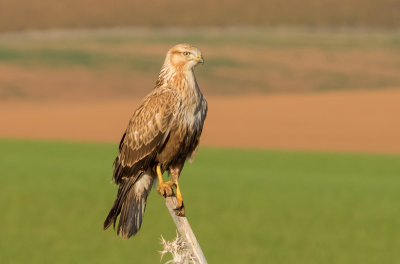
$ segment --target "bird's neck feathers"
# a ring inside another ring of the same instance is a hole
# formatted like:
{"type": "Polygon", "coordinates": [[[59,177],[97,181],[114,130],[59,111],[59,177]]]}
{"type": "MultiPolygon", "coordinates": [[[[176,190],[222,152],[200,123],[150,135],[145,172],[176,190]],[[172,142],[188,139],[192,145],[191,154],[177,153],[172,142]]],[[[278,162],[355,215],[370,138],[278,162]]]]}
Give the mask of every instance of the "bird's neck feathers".
{"type": "Polygon", "coordinates": [[[194,89],[198,89],[197,81],[196,80],[193,69],[187,69],[184,64],[172,65],[170,64],[169,60],[166,60],[159,74],[158,79],[156,83],[156,88],[161,87],[167,87],[165,86],[183,91],[188,89],[190,90],[194,89]]]}

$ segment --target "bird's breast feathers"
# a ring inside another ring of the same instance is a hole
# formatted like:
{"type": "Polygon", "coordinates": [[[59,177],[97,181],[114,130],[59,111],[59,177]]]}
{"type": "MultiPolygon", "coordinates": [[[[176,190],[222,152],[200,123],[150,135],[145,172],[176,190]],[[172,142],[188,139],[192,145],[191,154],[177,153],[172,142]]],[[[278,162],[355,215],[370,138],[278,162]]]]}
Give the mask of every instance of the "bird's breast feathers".
{"type": "Polygon", "coordinates": [[[196,93],[191,95],[190,98],[185,98],[181,105],[180,117],[178,119],[181,124],[188,127],[189,129],[193,129],[197,127],[202,127],[205,117],[207,105],[206,101],[204,97],[199,90],[196,93]]]}

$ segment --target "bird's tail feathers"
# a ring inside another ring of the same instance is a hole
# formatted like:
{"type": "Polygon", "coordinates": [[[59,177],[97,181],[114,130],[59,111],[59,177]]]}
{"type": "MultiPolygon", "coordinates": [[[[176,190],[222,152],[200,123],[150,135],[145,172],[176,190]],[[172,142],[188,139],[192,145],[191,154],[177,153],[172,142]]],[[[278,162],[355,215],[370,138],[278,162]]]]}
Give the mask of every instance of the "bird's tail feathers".
{"type": "Polygon", "coordinates": [[[117,220],[118,215],[120,215],[117,231],[117,234],[123,238],[126,239],[138,232],[141,226],[144,213],[146,207],[147,197],[151,189],[153,182],[153,178],[150,173],[145,172],[138,177],[131,177],[120,183],[120,184],[117,196],[113,206],[110,211],[104,223],[104,229],[107,229],[113,222],[114,228],[117,220]]]}

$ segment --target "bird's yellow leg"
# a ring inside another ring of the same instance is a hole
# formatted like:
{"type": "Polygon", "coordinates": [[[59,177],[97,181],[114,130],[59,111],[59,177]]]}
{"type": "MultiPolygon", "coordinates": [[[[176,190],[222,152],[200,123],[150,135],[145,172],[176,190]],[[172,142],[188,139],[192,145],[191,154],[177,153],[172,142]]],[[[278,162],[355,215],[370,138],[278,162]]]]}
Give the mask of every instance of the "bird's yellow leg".
{"type": "Polygon", "coordinates": [[[159,185],[163,184],[163,179],[161,170],[160,165],[157,165],[156,169],[157,177],[158,177],[159,185]]]}
{"type": "Polygon", "coordinates": [[[174,195],[173,194],[172,186],[175,184],[171,181],[164,182],[163,179],[160,165],[157,165],[156,170],[157,175],[158,179],[158,183],[157,192],[161,195],[165,197],[170,196],[174,195]]]}
{"type": "Polygon", "coordinates": [[[183,216],[185,214],[185,210],[183,200],[183,198],[180,190],[178,181],[176,180],[174,183],[176,187],[176,191],[177,207],[175,210],[175,213],[179,216],[183,216]]]}

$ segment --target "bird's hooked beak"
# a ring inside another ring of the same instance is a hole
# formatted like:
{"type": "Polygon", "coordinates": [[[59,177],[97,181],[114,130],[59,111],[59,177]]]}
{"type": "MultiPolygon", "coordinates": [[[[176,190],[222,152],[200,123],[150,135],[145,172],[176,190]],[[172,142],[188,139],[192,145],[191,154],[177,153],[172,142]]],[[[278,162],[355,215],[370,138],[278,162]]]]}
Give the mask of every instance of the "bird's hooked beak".
{"type": "Polygon", "coordinates": [[[202,55],[201,54],[197,54],[197,61],[198,63],[202,63],[204,66],[204,59],[202,55]]]}

